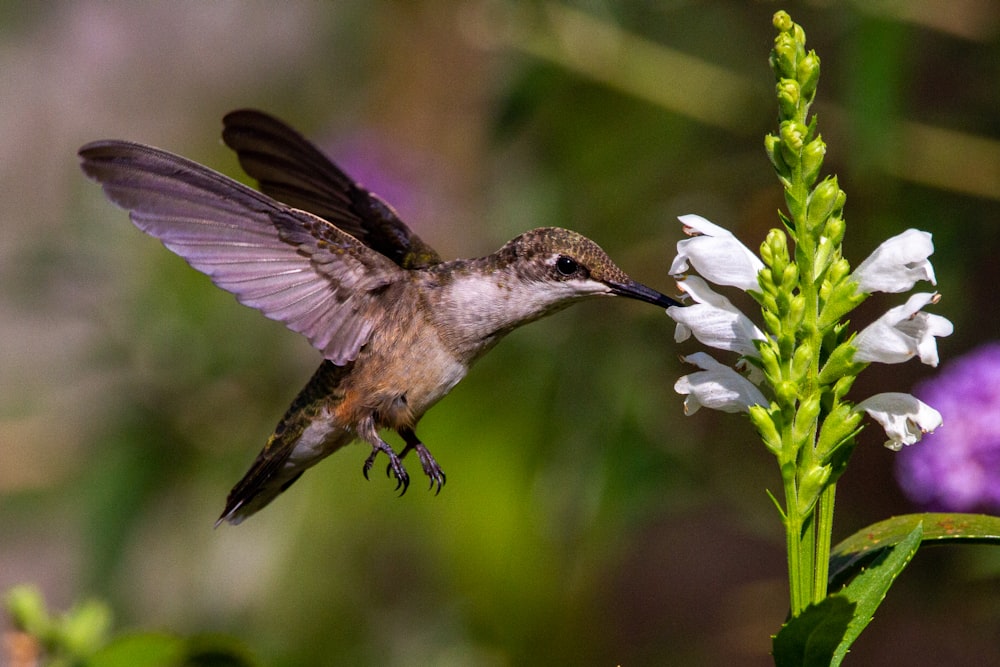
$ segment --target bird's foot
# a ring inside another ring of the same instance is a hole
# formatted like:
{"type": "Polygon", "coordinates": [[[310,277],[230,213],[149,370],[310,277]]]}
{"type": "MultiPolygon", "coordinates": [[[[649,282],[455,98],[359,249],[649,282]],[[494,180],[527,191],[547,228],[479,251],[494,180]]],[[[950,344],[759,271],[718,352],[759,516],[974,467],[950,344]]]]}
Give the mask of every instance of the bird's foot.
{"type": "Polygon", "coordinates": [[[446,476],[434,458],[426,447],[416,436],[412,430],[407,429],[400,431],[400,435],[405,439],[406,445],[399,455],[400,459],[404,458],[409,451],[415,450],[425,475],[429,478],[429,489],[435,489],[435,496],[439,493],[446,481],[446,476]]]}
{"type": "Polygon", "coordinates": [[[409,484],[409,476],[401,462],[400,458],[392,449],[388,444],[378,439],[377,443],[372,443],[372,452],[363,464],[363,473],[366,479],[369,479],[369,472],[379,452],[384,452],[389,458],[389,463],[387,467],[387,475],[394,474],[397,480],[396,490],[400,490],[400,495],[405,494],[409,484]]]}

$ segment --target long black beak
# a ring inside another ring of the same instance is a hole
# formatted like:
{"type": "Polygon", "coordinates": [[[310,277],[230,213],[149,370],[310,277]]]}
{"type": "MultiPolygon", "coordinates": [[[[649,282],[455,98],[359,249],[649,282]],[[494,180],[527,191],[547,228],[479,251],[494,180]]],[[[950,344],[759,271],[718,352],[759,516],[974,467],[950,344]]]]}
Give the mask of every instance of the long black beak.
{"type": "Polygon", "coordinates": [[[633,281],[629,281],[625,283],[607,283],[613,294],[638,300],[660,306],[665,308],[672,306],[681,306],[682,304],[675,300],[639,283],[633,281]]]}

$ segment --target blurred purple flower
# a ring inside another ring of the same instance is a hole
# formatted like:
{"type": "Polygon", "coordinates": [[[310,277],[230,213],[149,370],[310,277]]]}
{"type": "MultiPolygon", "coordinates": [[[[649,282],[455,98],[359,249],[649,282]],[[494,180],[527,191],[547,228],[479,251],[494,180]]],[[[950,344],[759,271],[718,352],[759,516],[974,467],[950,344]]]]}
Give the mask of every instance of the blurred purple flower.
{"type": "Polygon", "coordinates": [[[947,364],[937,376],[918,385],[914,393],[940,411],[945,425],[933,434],[926,435],[921,446],[909,448],[899,453],[896,462],[896,476],[905,494],[913,501],[930,509],[950,511],[1000,511],[1000,342],[982,346],[947,364]]]}
{"type": "Polygon", "coordinates": [[[398,147],[388,144],[373,131],[362,130],[336,141],[324,143],[324,152],[354,181],[393,207],[401,218],[409,224],[413,223],[412,211],[420,205],[413,190],[408,184],[400,163],[413,163],[413,156],[408,156],[398,147]]]}

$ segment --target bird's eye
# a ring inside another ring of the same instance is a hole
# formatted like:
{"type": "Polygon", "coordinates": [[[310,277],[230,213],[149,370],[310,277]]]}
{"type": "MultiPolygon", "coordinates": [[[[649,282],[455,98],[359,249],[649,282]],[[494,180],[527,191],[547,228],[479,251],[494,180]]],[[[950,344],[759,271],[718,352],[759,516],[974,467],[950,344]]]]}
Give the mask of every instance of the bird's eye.
{"type": "Polygon", "coordinates": [[[570,276],[574,274],[578,271],[578,263],[572,258],[565,256],[559,256],[556,261],[556,267],[560,274],[564,276],[570,276]]]}

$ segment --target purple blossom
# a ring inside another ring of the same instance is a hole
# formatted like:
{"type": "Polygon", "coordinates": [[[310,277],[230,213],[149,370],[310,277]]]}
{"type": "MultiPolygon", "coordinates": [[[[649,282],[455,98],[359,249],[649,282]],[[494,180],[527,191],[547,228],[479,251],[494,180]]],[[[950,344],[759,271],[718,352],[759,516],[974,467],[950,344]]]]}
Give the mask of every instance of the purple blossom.
{"type": "Polygon", "coordinates": [[[897,478],[905,494],[913,501],[930,509],[950,511],[1000,511],[1000,342],[984,345],[947,364],[937,376],[918,385],[914,393],[940,411],[944,426],[932,434],[926,435],[921,446],[908,448],[897,455],[896,466],[897,478]]]}

